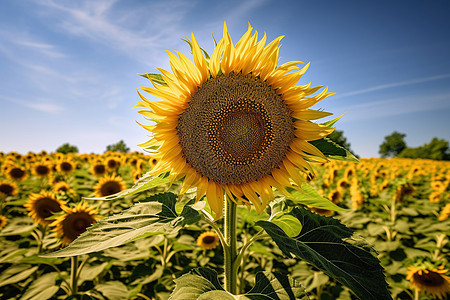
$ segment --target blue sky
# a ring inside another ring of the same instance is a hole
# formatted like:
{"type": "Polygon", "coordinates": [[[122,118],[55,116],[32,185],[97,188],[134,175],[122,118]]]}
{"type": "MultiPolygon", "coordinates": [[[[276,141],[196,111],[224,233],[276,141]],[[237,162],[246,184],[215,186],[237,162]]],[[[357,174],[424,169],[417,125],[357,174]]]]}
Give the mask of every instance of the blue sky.
{"type": "Polygon", "coordinates": [[[427,143],[434,137],[450,140],[449,120],[450,116],[450,1],[444,1],[254,1],[108,1],[0,1],[0,151],[37,152],[43,150],[52,151],[65,142],[77,145],[80,151],[102,153],[108,145],[123,139],[132,150],[139,150],[138,144],[147,140],[147,132],[134,122],[145,122],[133,107],[138,100],[136,88],[148,85],[148,81],[136,74],[156,71],[154,67],[170,68],[165,50],[178,50],[189,55],[189,47],[180,39],[194,31],[201,46],[211,53],[213,48],[212,34],[220,38],[225,20],[235,43],[246,30],[248,21],[260,33],[267,32],[269,40],[285,34],[280,53],[280,63],[295,60],[311,62],[311,66],[298,84],[328,85],[337,95],[328,98],[316,106],[338,115],[347,113],[336,126],[348,139],[354,152],[364,157],[378,156],[378,149],[384,138],[395,130],[406,134],[406,143],[412,147],[427,143]]]}

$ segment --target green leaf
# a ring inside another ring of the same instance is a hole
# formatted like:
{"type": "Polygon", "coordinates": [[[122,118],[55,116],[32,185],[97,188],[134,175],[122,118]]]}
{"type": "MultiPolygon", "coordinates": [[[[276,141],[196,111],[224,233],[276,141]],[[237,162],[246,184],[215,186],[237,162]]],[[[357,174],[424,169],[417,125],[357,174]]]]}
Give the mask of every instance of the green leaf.
{"type": "Polygon", "coordinates": [[[108,281],[108,282],[101,284],[96,285],[95,288],[98,291],[104,296],[108,299],[113,300],[117,300],[128,299],[128,295],[129,293],[127,288],[122,282],[118,281],[108,281]]]}
{"type": "Polygon", "coordinates": [[[392,299],[387,287],[382,268],[378,259],[374,254],[374,250],[364,242],[357,240],[353,235],[353,231],[343,225],[337,220],[330,217],[324,217],[313,213],[306,209],[294,208],[291,212],[303,225],[300,235],[294,238],[290,237],[275,224],[265,221],[260,221],[255,224],[265,229],[285,255],[290,258],[295,257],[305,260],[351,289],[359,298],[365,300],[392,299]]]}
{"type": "Polygon", "coordinates": [[[35,280],[33,282],[28,288],[25,293],[20,300],[38,300],[49,299],[59,290],[59,286],[56,286],[55,283],[58,273],[53,271],[52,273],[48,273],[41,276],[35,280]]]}
{"type": "Polygon", "coordinates": [[[154,82],[161,85],[167,86],[167,84],[164,80],[161,74],[147,73],[145,74],[138,74],[141,76],[147,79],[149,79],[149,78],[154,82]]]}
{"type": "Polygon", "coordinates": [[[328,158],[338,160],[346,161],[359,162],[359,160],[350,152],[344,148],[334,142],[330,139],[326,137],[323,138],[318,140],[313,141],[309,141],[309,143],[313,145],[317,148],[328,158]]]}
{"type": "Polygon", "coordinates": [[[131,188],[127,189],[115,194],[103,197],[83,198],[90,200],[113,200],[141,192],[169,182],[168,173],[161,174],[161,175],[156,177],[151,175],[147,173],[134,184],[131,188]]]}
{"type": "Polygon", "coordinates": [[[36,225],[31,218],[27,217],[16,217],[18,218],[13,218],[7,226],[0,232],[0,236],[26,235],[28,235],[33,229],[37,227],[37,223],[36,225]]]}
{"type": "Polygon", "coordinates": [[[288,214],[285,214],[281,216],[273,219],[270,221],[275,224],[281,228],[289,237],[293,237],[299,235],[301,231],[302,227],[302,225],[298,219],[293,216],[288,214]]]}
{"type": "Polygon", "coordinates": [[[316,190],[307,183],[303,183],[301,186],[303,193],[301,191],[291,188],[287,188],[288,191],[292,196],[291,200],[296,203],[311,206],[317,208],[330,210],[337,211],[345,211],[346,209],[338,206],[330,201],[329,199],[324,198],[318,194],[316,190]]]}
{"type": "Polygon", "coordinates": [[[78,255],[100,251],[127,243],[141,237],[162,234],[176,233],[186,224],[191,224],[198,221],[201,217],[197,211],[186,205],[180,215],[175,212],[176,196],[172,193],[164,193],[149,197],[120,214],[111,216],[101,220],[91,226],[73,242],[64,249],[48,254],[42,256],[47,257],[65,257],[78,255]]]}
{"type": "Polygon", "coordinates": [[[182,299],[188,299],[211,300],[220,299],[229,300],[278,300],[301,299],[308,299],[305,290],[299,283],[285,275],[279,274],[275,274],[268,272],[260,272],[256,274],[255,285],[248,293],[241,295],[233,295],[223,289],[218,280],[217,273],[213,270],[206,268],[197,268],[175,280],[176,286],[169,299],[169,300],[182,299]]]}
{"type": "Polygon", "coordinates": [[[37,266],[30,268],[30,265],[14,265],[7,269],[8,270],[2,271],[0,278],[0,287],[3,286],[19,282],[30,277],[38,268],[38,266],[37,266]]]}

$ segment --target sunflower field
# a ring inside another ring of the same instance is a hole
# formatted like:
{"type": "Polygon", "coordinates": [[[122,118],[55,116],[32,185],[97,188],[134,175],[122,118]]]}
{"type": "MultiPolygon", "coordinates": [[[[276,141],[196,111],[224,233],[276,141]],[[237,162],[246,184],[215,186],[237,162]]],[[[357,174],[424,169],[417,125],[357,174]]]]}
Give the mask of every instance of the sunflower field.
{"type": "MultiPolygon", "coordinates": [[[[223,252],[217,235],[208,223],[201,221],[165,235],[146,235],[120,246],[73,257],[50,257],[42,256],[65,247],[90,226],[100,220],[122,212],[131,206],[152,197],[175,197],[182,187],[178,181],[171,183],[163,178],[144,192],[108,201],[107,196],[126,190],[155,165],[154,159],[141,153],[68,154],[40,152],[23,155],[11,153],[1,155],[0,194],[1,205],[0,228],[0,299],[67,299],[69,294],[71,299],[167,299],[177,285],[182,284],[180,276],[203,267],[209,267],[219,274],[223,273],[223,252]],[[102,200],[90,200],[99,196],[102,200]]],[[[310,183],[320,195],[346,210],[334,211],[309,207],[316,215],[333,216],[374,246],[385,273],[393,299],[447,299],[450,282],[447,272],[450,246],[448,235],[450,231],[450,163],[427,160],[395,159],[361,159],[360,163],[341,162],[336,161],[314,165],[315,177],[310,183]]],[[[263,270],[289,275],[306,289],[305,299],[356,299],[349,289],[310,264],[285,257],[272,240],[263,236],[251,245],[243,258],[243,267],[238,270],[239,292],[246,292],[254,285],[256,271],[263,270]]],[[[255,209],[238,206],[238,243],[244,244],[255,236],[259,230],[255,223],[269,218],[270,210],[258,214],[255,209]]],[[[184,203],[195,197],[195,191],[187,190],[184,203]]]]}

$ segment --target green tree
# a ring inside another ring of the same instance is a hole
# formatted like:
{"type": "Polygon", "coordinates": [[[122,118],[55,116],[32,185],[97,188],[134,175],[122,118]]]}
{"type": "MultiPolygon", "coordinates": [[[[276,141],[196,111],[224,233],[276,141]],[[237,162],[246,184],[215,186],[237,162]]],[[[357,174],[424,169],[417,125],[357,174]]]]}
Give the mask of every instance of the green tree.
{"type": "Polygon", "coordinates": [[[387,136],[384,137],[384,142],[380,145],[379,152],[380,153],[382,157],[396,156],[400,153],[407,147],[406,143],[403,139],[407,136],[404,134],[394,131],[391,135],[387,136]]]}
{"type": "Polygon", "coordinates": [[[79,151],[77,147],[78,146],[71,145],[68,143],[66,143],[60,146],[56,149],[56,152],[65,154],[70,153],[78,153],[79,151]]]}
{"type": "Polygon", "coordinates": [[[405,148],[397,157],[410,158],[422,158],[438,160],[450,160],[449,142],[445,140],[434,137],[429,143],[422,146],[417,147],[413,148],[405,148]]]}
{"type": "Polygon", "coordinates": [[[123,140],[121,140],[117,143],[109,145],[106,147],[106,151],[110,151],[126,153],[130,151],[130,147],[129,149],[126,144],[125,144],[123,140]]]}

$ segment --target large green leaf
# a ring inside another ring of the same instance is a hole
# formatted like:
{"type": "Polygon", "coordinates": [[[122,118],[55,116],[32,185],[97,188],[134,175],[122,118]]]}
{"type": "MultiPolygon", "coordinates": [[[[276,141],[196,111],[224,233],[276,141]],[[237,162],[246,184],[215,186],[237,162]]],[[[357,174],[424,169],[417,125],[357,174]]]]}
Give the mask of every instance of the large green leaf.
{"type": "Polygon", "coordinates": [[[322,197],[316,190],[307,183],[303,183],[301,186],[302,192],[298,190],[292,188],[288,188],[288,192],[293,196],[290,198],[293,202],[297,203],[310,206],[317,208],[330,210],[337,211],[343,211],[347,209],[338,206],[327,199],[322,197]]]}
{"type": "Polygon", "coordinates": [[[127,243],[138,238],[160,234],[168,234],[178,232],[184,225],[193,223],[197,221],[201,218],[198,212],[188,205],[184,206],[183,210],[179,216],[175,211],[176,197],[173,193],[164,193],[149,197],[120,214],[114,215],[101,220],[91,226],[73,242],[64,249],[48,254],[42,256],[47,257],[67,257],[100,251],[127,243]]]}
{"type": "Polygon", "coordinates": [[[326,137],[323,138],[318,140],[308,142],[313,145],[317,148],[328,158],[338,160],[346,161],[359,162],[359,160],[350,152],[330,139],[326,137]]]}
{"type": "Polygon", "coordinates": [[[87,198],[84,199],[93,200],[112,200],[120,198],[138,193],[155,187],[165,183],[169,182],[168,173],[161,174],[160,176],[152,176],[147,173],[136,182],[131,188],[127,189],[115,194],[103,197],[99,197],[87,198]]]}
{"type": "Polygon", "coordinates": [[[299,283],[285,275],[279,274],[275,274],[268,272],[260,272],[256,274],[255,285],[248,293],[241,295],[233,295],[223,289],[219,282],[216,271],[206,268],[197,268],[175,280],[176,286],[169,299],[169,300],[182,299],[215,300],[215,299],[234,300],[278,300],[301,299],[308,299],[305,290],[299,283]]]}
{"type": "Polygon", "coordinates": [[[49,299],[59,290],[59,286],[56,285],[56,280],[58,276],[58,272],[54,272],[48,273],[42,275],[38,278],[29,286],[24,294],[20,300],[40,300],[49,299]]]}
{"type": "Polygon", "coordinates": [[[330,217],[324,217],[313,213],[306,209],[294,208],[291,212],[303,225],[300,235],[294,238],[290,237],[279,227],[271,222],[259,221],[255,224],[264,228],[287,257],[296,257],[305,260],[348,287],[361,299],[365,300],[392,299],[389,293],[381,265],[372,248],[364,242],[356,239],[353,235],[353,231],[343,225],[337,220],[330,217]]]}

